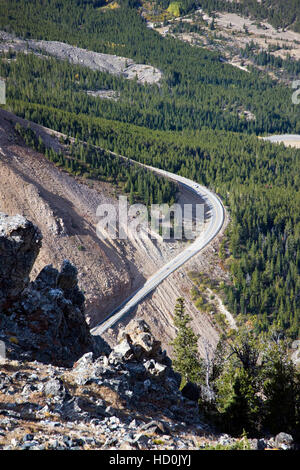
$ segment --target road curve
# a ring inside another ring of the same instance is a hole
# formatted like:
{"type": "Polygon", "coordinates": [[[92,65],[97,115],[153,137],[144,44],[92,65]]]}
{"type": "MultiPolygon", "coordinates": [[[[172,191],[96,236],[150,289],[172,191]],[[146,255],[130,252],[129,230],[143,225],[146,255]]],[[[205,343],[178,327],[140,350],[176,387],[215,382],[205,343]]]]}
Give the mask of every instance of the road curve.
{"type": "Polygon", "coordinates": [[[209,244],[216,236],[219,232],[224,222],[225,214],[224,206],[218,197],[205,187],[189,179],[169,172],[164,170],[149,166],[143,165],[152,171],[177,182],[181,185],[199,195],[209,208],[210,216],[208,227],[201,234],[198,238],[185,249],[161,268],[146,281],[144,285],[131,295],[104,320],[93,328],[90,332],[94,335],[100,335],[110,328],[124,316],[134,309],[138,304],[166,278],[209,244]]]}

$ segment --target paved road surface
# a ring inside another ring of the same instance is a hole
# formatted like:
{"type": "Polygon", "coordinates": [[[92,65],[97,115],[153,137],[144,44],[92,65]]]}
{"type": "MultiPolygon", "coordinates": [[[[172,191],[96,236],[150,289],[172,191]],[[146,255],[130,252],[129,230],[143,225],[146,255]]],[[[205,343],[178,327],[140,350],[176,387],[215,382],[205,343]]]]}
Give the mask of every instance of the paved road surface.
{"type": "Polygon", "coordinates": [[[293,141],[293,142],[296,141],[300,142],[300,135],[294,134],[296,135],[290,134],[284,134],[280,135],[274,135],[262,138],[265,140],[267,140],[274,143],[286,142],[293,141]]]}
{"type": "Polygon", "coordinates": [[[185,249],[160,269],[146,281],[144,285],[129,297],[104,320],[91,330],[92,334],[96,335],[100,335],[110,328],[124,316],[134,309],[137,305],[165,279],[173,272],[180,267],[210,243],[216,236],[220,230],[224,222],[224,208],[219,198],[205,187],[198,184],[191,180],[163,170],[148,166],[145,167],[163,176],[176,181],[200,196],[205,203],[209,210],[209,221],[206,229],[202,232],[200,236],[185,249]]]}

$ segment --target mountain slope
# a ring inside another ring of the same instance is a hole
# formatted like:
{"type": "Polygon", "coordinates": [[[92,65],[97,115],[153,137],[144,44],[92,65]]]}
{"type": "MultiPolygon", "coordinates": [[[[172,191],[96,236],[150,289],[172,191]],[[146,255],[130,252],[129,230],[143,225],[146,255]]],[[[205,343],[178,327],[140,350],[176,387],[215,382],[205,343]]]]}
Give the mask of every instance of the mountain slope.
{"type": "MultiPolygon", "coordinates": [[[[29,123],[7,112],[0,111],[0,183],[0,210],[9,214],[22,213],[40,226],[44,239],[42,248],[32,273],[33,278],[44,265],[52,263],[56,268],[67,258],[78,267],[80,287],[84,290],[86,297],[86,314],[91,326],[99,322],[126,298],[144,283],[147,278],[183,249],[181,243],[172,243],[171,250],[167,243],[162,243],[151,240],[111,240],[101,241],[96,234],[96,207],[102,203],[112,203],[116,208],[118,203],[113,187],[109,184],[92,180],[88,182],[82,178],[71,176],[58,168],[41,154],[27,147],[15,131],[14,126],[17,121],[26,127],[29,123]]],[[[214,249],[210,247],[203,254],[198,256],[182,270],[170,276],[150,299],[146,299],[139,308],[140,313],[150,325],[153,332],[161,337],[164,348],[170,352],[169,342],[174,338],[175,330],[172,319],[172,313],[177,297],[184,294],[187,299],[187,310],[193,319],[193,326],[215,346],[218,340],[218,329],[207,314],[203,314],[199,320],[199,310],[194,306],[189,292],[193,285],[186,273],[196,265],[201,265],[203,270],[211,270],[212,275],[223,276],[221,268],[212,268],[210,261],[214,249]],[[165,292],[169,292],[167,301],[165,292]]],[[[51,145],[57,152],[61,145],[55,132],[32,123],[32,127],[47,145],[51,145]]],[[[194,202],[190,195],[184,191],[179,196],[179,203],[194,202]]],[[[115,335],[110,332],[104,337],[111,343],[115,343],[115,335]]]]}

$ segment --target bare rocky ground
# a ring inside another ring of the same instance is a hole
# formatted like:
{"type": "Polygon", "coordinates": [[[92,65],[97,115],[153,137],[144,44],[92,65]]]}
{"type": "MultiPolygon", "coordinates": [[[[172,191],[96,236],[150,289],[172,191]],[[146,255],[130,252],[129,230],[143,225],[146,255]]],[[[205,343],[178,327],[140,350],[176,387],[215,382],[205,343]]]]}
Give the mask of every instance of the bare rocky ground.
{"type": "Polygon", "coordinates": [[[121,450],[198,450],[218,446],[242,450],[291,449],[293,445],[292,437],[284,432],[272,437],[257,439],[234,438],[226,434],[217,433],[201,416],[196,402],[186,397],[179,391],[180,377],[173,371],[170,360],[161,348],[161,343],[154,338],[146,323],[139,318],[129,323],[126,328],[120,331],[117,347],[95,359],[92,353],[87,353],[75,362],[72,368],[57,367],[36,362],[0,359],[0,449],[11,450],[87,450],[98,449],[121,450]]]}
{"type": "MultiPolygon", "coordinates": [[[[300,60],[300,34],[293,31],[285,30],[276,30],[273,26],[266,22],[260,22],[232,13],[220,12],[216,12],[214,20],[215,27],[214,31],[210,30],[210,25],[213,20],[212,16],[207,15],[202,9],[198,9],[194,14],[190,14],[183,17],[173,19],[169,21],[167,26],[160,25],[154,29],[164,36],[169,34],[174,35],[183,41],[209,49],[219,51],[227,62],[241,70],[248,71],[248,66],[254,64],[250,60],[241,58],[239,50],[252,42],[261,50],[269,51],[269,47],[274,48],[272,55],[284,58],[290,57],[300,60]],[[198,33],[192,32],[176,33],[172,34],[172,24],[176,25],[180,21],[192,24],[199,24],[204,32],[198,33]]],[[[273,78],[281,79],[280,70],[276,77],[273,72],[263,67],[255,66],[261,70],[264,70],[273,78]]],[[[149,23],[150,28],[155,26],[151,23],[149,23]]],[[[290,82],[285,77],[284,81],[290,82]]]]}
{"type": "Polygon", "coordinates": [[[94,360],[92,353],[87,353],[78,360],[71,369],[46,365],[36,361],[20,362],[16,360],[0,360],[0,449],[9,450],[93,450],[98,449],[121,450],[200,450],[212,446],[229,446],[240,449],[290,449],[292,445],[291,436],[281,433],[274,437],[263,439],[234,438],[226,434],[219,434],[200,418],[197,403],[182,396],[178,389],[178,379],[159,350],[159,344],[147,331],[147,327],[139,321],[129,325],[124,333],[129,340],[124,340],[109,354],[94,360]]]}
{"type": "Polygon", "coordinates": [[[78,270],[66,259],[59,271],[48,265],[43,268],[34,282],[30,282],[29,277],[42,244],[42,235],[38,227],[20,215],[10,216],[0,213],[0,437],[0,449],[11,450],[41,450],[120,449],[124,450],[147,449],[194,450],[216,445],[226,446],[235,449],[263,449],[267,448],[292,449],[294,438],[284,433],[264,439],[233,438],[227,435],[220,435],[206,422],[197,401],[199,397],[185,386],[180,392],[181,376],[172,369],[172,362],[143,319],[137,318],[120,330],[115,347],[111,348],[102,338],[91,335],[84,316],[84,296],[78,285],[78,270]]]}
{"type": "MultiPolygon", "coordinates": [[[[277,31],[273,26],[266,22],[261,22],[252,20],[233,13],[218,13],[215,21],[217,26],[228,32],[230,31],[236,33],[235,41],[237,44],[240,40],[244,44],[249,43],[252,39],[263,49],[267,49],[267,45],[277,45],[282,46],[282,50],[279,50],[273,54],[284,57],[288,54],[298,59],[300,58],[300,34],[293,31],[278,29],[277,31]],[[291,47],[291,49],[284,49],[285,46],[291,47]],[[249,32],[245,33],[245,28],[249,32]]],[[[211,22],[212,18],[204,14],[203,18],[211,22]]]]}
{"type": "MultiPolygon", "coordinates": [[[[25,362],[0,360],[0,449],[7,450],[186,450],[198,450],[218,446],[249,450],[290,449],[293,444],[291,436],[281,433],[272,437],[256,439],[235,438],[215,431],[199,416],[197,403],[182,396],[178,389],[178,384],[170,372],[166,373],[166,366],[160,364],[160,372],[156,375],[148,365],[157,364],[153,347],[148,349],[148,359],[138,360],[132,355],[121,355],[119,346],[108,355],[95,360],[91,353],[87,353],[75,363],[72,369],[60,368],[36,362],[25,362]]],[[[139,345],[133,342],[132,351],[139,345]]]]}
{"type": "MultiPolygon", "coordinates": [[[[9,214],[21,213],[38,225],[43,233],[43,245],[32,273],[33,278],[45,264],[53,264],[57,269],[67,257],[78,269],[79,286],[85,291],[87,317],[91,326],[95,325],[145,282],[143,281],[182,249],[182,243],[163,243],[149,239],[145,241],[137,240],[120,241],[116,240],[100,241],[96,235],[96,207],[101,203],[117,204],[115,191],[109,184],[90,182],[76,178],[57,168],[42,155],[26,147],[21,139],[15,133],[13,128],[15,122],[27,125],[22,119],[2,110],[0,114],[0,210],[9,214]]],[[[164,348],[171,354],[169,344],[175,333],[172,317],[177,297],[184,296],[186,300],[186,308],[192,319],[192,324],[196,331],[214,347],[218,341],[219,331],[210,315],[201,312],[195,307],[190,295],[190,290],[193,284],[186,273],[195,269],[222,279],[227,277],[227,273],[218,265],[217,254],[220,236],[213,244],[167,279],[154,291],[124,323],[137,314],[145,319],[157,337],[161,339],[164,348]]],[[[31,124],[37,135],[42,137],[46,145],[59,149],[58,133],[35,124],[31,124]]],[[[116,333],[110,331],[105,336],[109,344],[114,344],[116,333]]],[[[183,192],[179,198],[184,204],[190,196],[183,192]]],[[[198,347],[203,351],[202,342],[198,347]]],[[[118,325],[113,329],[118,332],[118,325]]]]}
{"type": "Polygon", "coordinates": [[[278,144],[283,143],[286,147],[300,148],[300,135],[293,135],[285,134],[283,135],[273,135],[269,137],[267,137],[264,139],[274,143],[278,144]]]}
{"type": "Polygon", "coordinates": [[[11,50],[22,52],[33,52],[38,54],[45,53],[52,55],[60,59],[65,60],[77,65],[81,65],[97,71],[107,72],[116,75],[122,76],[128,79],[137,79],[138,83],[158,84],[162,77],[162,72],[158,69],[150,65],[144,64],[137,64],[131,59],[114,55],[100,53],[79,48],[65,43],[54,41],[48,41],[22,40],[4,32],[0,32],[0,52],[11,50]]]}

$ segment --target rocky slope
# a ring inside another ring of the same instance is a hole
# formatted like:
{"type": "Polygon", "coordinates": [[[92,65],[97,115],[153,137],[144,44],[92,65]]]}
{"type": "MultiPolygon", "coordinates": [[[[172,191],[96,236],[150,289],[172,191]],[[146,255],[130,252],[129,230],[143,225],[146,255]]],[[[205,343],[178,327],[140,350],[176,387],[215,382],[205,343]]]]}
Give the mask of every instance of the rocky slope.
{"type": "Polygon", "coordinates": [[[111,74],[121,76],[130,80],[137,79],[138,83],[159,84],[163,75],[160,70],[150,65],[140,64],[136,64],[132,59],[109,54],[100,53],[80,48],[64,43],[56,41],[46,41],[22,40],[11,35],[5,32],[0,31],[0,51],[5,51],[12,50],[20,52],[40,54],[41,51],[54,56],[62,60],[67,60],[71,63],[87,67],[93,70],[97,70],[103,72],[107,72],[111,74]]]}
{"type": "Polygon", "coordinates": [[[197,403],[184,398],[178,388],[180,379],[172,370],[170,361],[160,349],[160,343],[155,341],[146,324],[142,320],[133,321],[123,333],[123,339],[111,353],[95,359],[92,353],[87,353],[78,360],[71,369],[42,364],[38,362],[0,361],[0,449],[13,450],[87,450],[91,449],[128,450],[198,450],[210,447],[246,449],[290,449],[293,445],[292,437],[284,433],[265,439],[237,439],[225,434],[219,434],[200,418],[197,403]]]}
{"type": "Polygon", "coordinates": [[[16,449],[34,450],[53,449],[200,449],[210,445],[230,445],[234,448],[292,448],[291,436],[282,433],[274,439],[260,440],[233,439],[229,436],[216,434],[200,417],[197,402],[184,397],[179,389],[181,378],[172,368],[172,362],[162,349],[161,342],[155,339],[145,321],[141,319],[132,320],[119,334],[116,346],[112,350],[102,338],[91,336],[84,315],[84,296],[77,285],[77,269],[65,259],[60,272],[49,265],[42,269],[34,282],[29,281],[30,272],[41,246],[42,238],[40,230],[23,216],[10,216],[0,213],[0,336],[1,340],[0,377],[0,449],[16,449]]]}
{"type": "MultiPolygon", "coordinates": [[[[16,134],[8,118],[27,126],[27,122],[4,111],[0,111],[0,209],[9,214],[22,213],[40,227],[43,234],[43,245],[33,272],[33,276],[46,264],[51,263],[58,267],[66,257],[78,267],[81,288],[87,293],[87,311],[92,323],[98,321],[142,284],[146,276],[152,274],[158,265],[163,264],[165,257],[170,256],[169,250],[163,246],[158,246],[153,242],[138,241],[100,240],[96,234],[96,210],[99,204],[111,204],[117,208],[118,201],[112,187],[102,182],[97,184],[73,177],[57,168],[42,155],[28,148],[16,134]]],[[[49,130],[33,125],[47,144],[57,149],[60,145],[57,138],[53,138],[49,130]]]]}
{"type": "MultiPolygon", "coordinates": [[[[0,109],[0,210],[11,215],[19,213],[27,217],[40,227],[43,237],[43,244],[31,274],[33,280],[45,265],[52,264],[57,270],[66,258],[77,267],[80,287],[85,292],[86,302],[86,315],[91,327],[101,320],[126,298],[144,283],[145,279],[180,251],[182,247],[180,242],[170,243],[148,240],[130,240],[124,241],[112,240],[100,241],[96,235],[96,207],[102,203],[108,203],[118,206],[115,191],[109,184],[75,178],[56,167],[42,155],[27,147],[14,130],[14,126],[17,121],[23,126],[30,125],[47,146],[52,146],[57,152],[60,148],[59,133],[21,119],[6,111],[0,109]]],[[[193,284],[186,273],[194,269],[209,273],[210,277],[226,278],[226,273],[219,265],[215,257],[219,243],[216,239],[213,244],[162,283],[160,287],[140,305],[137,314],[143,317],[150,326],[154,335],[160,337],[164,348],[170,353],[169,344],[175,333],[172,318],[172,314],[177,296],[185,296],[187,311],[193,320],[193,326],[200,335],[208,340],[214,348],[218,340],[218,332],[210,316],[200,312],[194,305],[190,296],[190,290],[193,284]]],[[[190,194],[181,191],[178,198],[181,203],[192,202],[190,194]]],[[[114,344],[119,326],[116,326],[114,334],[109,333],[105,338],[110,344],[114,344]]]]}
{"type": "MultiPolygon", "coordinates": [[[[148,26],[155,29],[163,36],[171,35],[185,42],[219,52],[224,62],[247,72],[253,67],[289,85],[297,77],[283,69],[271,67],[270,64],[258,65],[248,53],[245,57],[240,52],[251,45],[254,53],[258,54],[260,51],[264,51],[278,58],[300,60],[300,34],[287,29],[275,28],[266,21],[260,21],[237,14],[218,11],[213,12],[209,15],[200,8],[193,12],[181,17],[173,18],[168,21],[167,25],[160,22],[148,22],[148,26]],[[214,25],[212,30],[212,21],[214,25]]],[[[248,111],[244,114],[249,119],[253,119],[254,115],[248,111]]]]}
{"type": "Polygon", "coordinates": [[[40,362],[70,365],[85,352],[92,351],[97,355],[105,351],[105,345],[100,337],[92,337],[85,319],[84,306],[85,298],[77,283],[77,269],[68,261],[64,260],[60,272],[49,265],[45,266],[38,275],[35,281],[30,283],[30,272],[41,247],[42,235],[38,228],[22,216],[10,217],[0,212],[0,312],[1,316],[0,331],[0,336],[6,347],[7,357],[28,360],[38,359],[40,362]]]}

